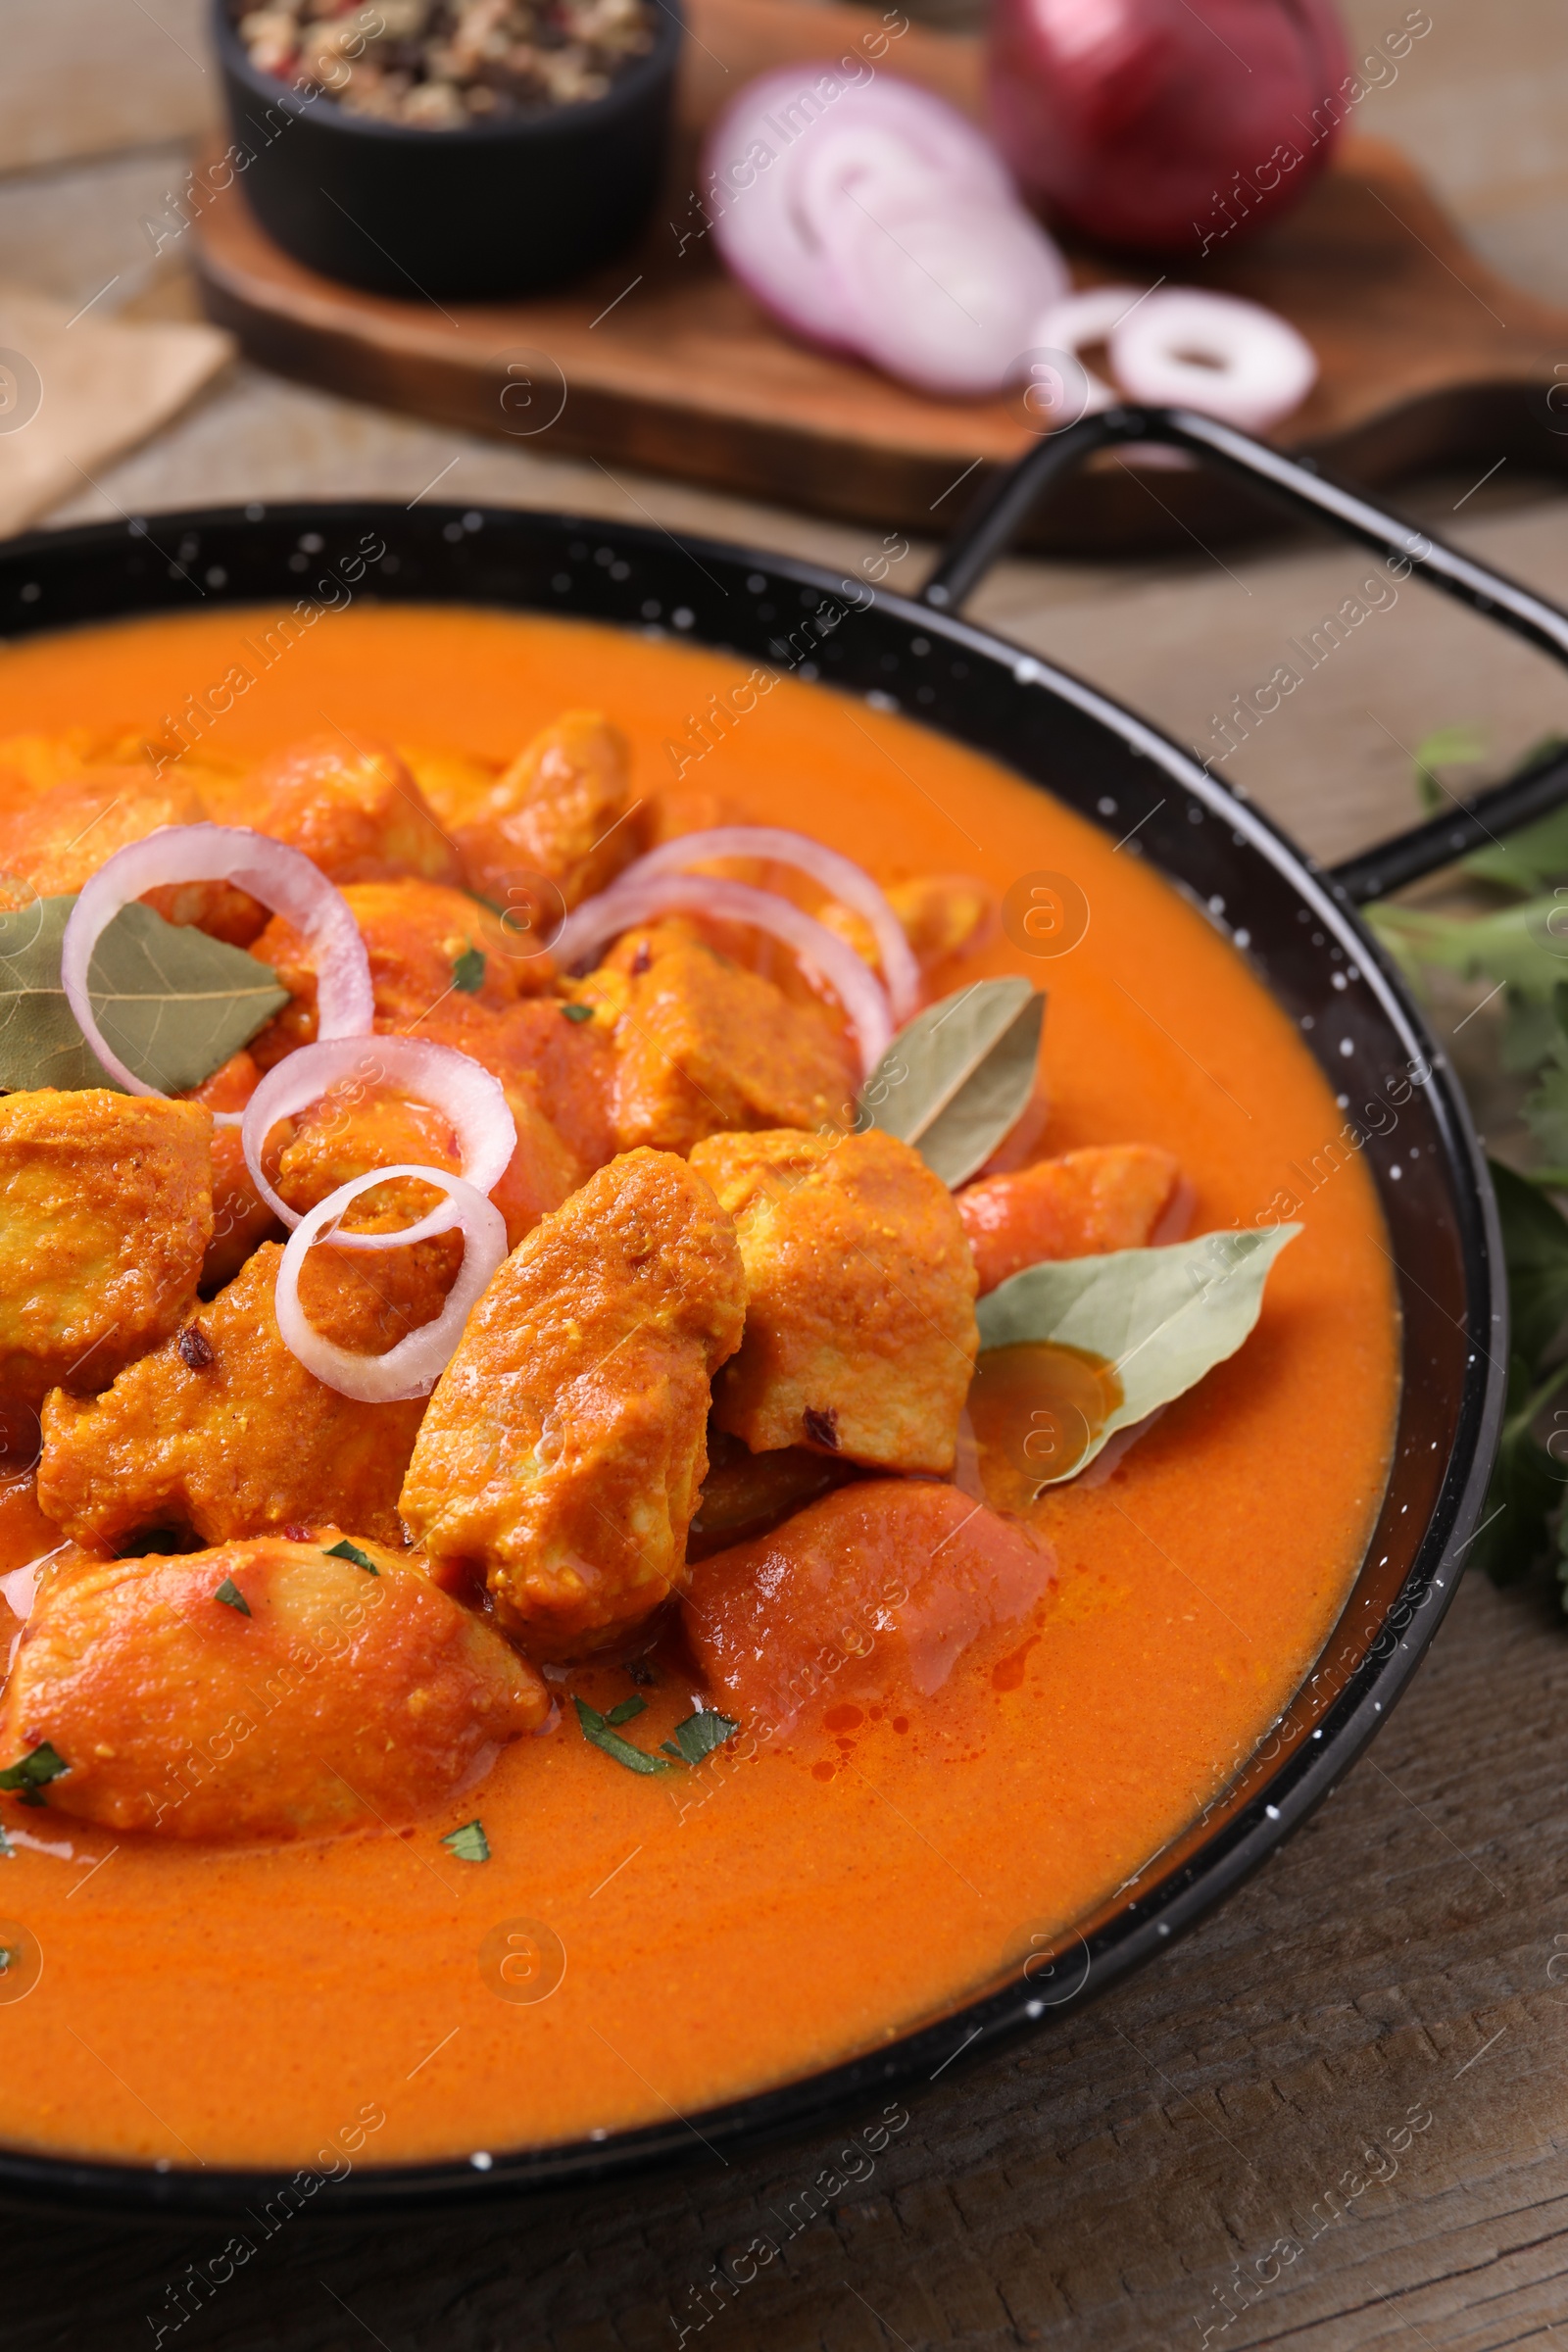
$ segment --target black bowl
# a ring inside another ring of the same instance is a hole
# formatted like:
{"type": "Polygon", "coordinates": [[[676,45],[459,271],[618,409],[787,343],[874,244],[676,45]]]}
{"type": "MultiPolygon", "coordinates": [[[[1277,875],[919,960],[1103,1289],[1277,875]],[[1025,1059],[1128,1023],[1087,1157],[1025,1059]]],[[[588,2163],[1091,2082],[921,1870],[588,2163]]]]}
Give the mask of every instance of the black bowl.
{"type": "Polygon", "coordinates": [[[228,162],[263,227],[290,256],[316,270],[366,290],[396,297],[475,300],[542,292],[576,279],[621,252],[642,228],[658,191],[667,148],[675,71],[684,30],[678,0],[658,0],[654,46],[623,69],[601,99],[441,130],[390,123],[347,113],[328,95],[312,96],[252,66],[224,0],[213,0],[212,24],[233,137],[228,162]]]}

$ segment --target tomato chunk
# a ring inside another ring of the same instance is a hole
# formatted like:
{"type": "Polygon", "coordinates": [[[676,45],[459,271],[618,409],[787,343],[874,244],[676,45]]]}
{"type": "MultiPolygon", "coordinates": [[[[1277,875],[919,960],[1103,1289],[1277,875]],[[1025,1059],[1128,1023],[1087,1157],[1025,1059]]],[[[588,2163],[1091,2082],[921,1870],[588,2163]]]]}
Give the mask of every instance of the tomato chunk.
{"type": "Polygon", "coordinates": [[[1052,1548],[1023,1526],[1004,1519],[951,1485],[911,1480],[875,1480],[841,1488],[766,1536],[714,1554],[696,1567],[683,1608],[686,1632],[709,1680],[758,1735],[785,1733],[821,1698],[929,1700],[946,1684],[958,1660],[986,1632],[1026,1619],[1054,1577],[1052,1548]]]}
{"type": "Polygon", "coordinates": [[[1022,1268],[1044,1261],[1098,1254],[1147,1246],[1175,1191],[1180,1170],[1172,1154],[1154,1146],[1125,1145],[1083,1149],[1013,1172],[979,1180],[955,1196],[975,1260],[982,1297],[1022,1268]]]}

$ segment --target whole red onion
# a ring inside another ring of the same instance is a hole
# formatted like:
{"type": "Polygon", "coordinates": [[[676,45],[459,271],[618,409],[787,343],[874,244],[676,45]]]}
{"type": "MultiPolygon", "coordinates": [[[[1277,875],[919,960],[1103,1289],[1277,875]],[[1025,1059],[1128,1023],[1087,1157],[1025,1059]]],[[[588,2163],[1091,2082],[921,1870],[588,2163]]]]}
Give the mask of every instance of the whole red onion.
{"type": "Polygon", "coordinates": [[[998,145],[1024,190],[1055,217],[1102,242],[1199,258],[1221,240],[1249,230],[1295,203],[1324,164],[1362,86],[1350,75],[1345,37],[1331,0],[994,0],[988,74],[990,117],[998,145]]]}

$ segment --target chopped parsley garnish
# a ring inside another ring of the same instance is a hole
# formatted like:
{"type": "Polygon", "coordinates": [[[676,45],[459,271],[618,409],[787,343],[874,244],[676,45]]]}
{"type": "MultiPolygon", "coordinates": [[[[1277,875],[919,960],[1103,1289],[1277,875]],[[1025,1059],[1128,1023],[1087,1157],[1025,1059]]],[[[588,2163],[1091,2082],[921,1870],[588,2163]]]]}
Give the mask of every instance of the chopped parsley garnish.
{"type": "Polygon", "coordinates": [[[481,1820],[475,1819],[444,1835],[441,1841],[457,1858],[471,1863],[482,1863],[491,1859],[491,1850],[481,1820]]]}
{"type": "Polygon", "coordinates": [[[345,1559],[372,1576],[378,1575],[379,1571],[374,1562],[360,1548],[346,1538],[329,1547],[324,1547],[324,1556],[345,1559]]]}
{"type": "Polygon", "coordinates": [[[71,1768],[48,1741],[42,1741],[18,1762],[0,1772],[0,1789],[18,1793],[23,1803],[35,1807],[44,1805],[45,1799],[41,1791],[46,1785],[69,1772],[71,1768]]]}
{"type": "Polygon", "coordinates": [[[671,1740],[662,1741],[662,1752],[693,1766],[697,1765],[735,1735],[741,1727],[738,1723],[713,1710],[700,1710],[675,1727],[671,1740]]]}
{"type": "Polygon", "coordinates": [[[669,1740],[661,1742],[660,1754],[650,1754],[619,1736],[615,1727],[630,1722],[646,1710],[647,1702],[639,1695],[631,1695],[604,1714],[574,1695],[573,1703],[586,1739],[625,1768],[645,1775],[668,1771],[680,1764],[696,1766],[738,1732],[740,1725],[712,1710],[700,1710],[675,1727],[669,1740]]]}
{"type": "Polygon", "coordinates": [[[12,1846],[5,1833],[3,1826],[0,1826],[0,1859],[8,1859],[15,1858],[15,1850],[12,1846]]]}
{"type": "Polygon", "coordinates": [[[612,1728],[613,1722],[629,1720],[647,1704],[638,1698],[622,1701],[608,1717],[586,1703],[582,1698],[574,1696],[573,1703],[584,1735],[589,1741],[625,1768],[643,1775],[665,1773],[673,1768],[670,1763],[640,1749],[624,1739],[612,1728]]]}
{"type": "Polygon", "coordinates": [[[486,970],[486,955],[470,943],[453,961],[453,985],[462,993],[474,994],[483,986],[486,970]]]}
{"type": "Polygon", "coordinates": [[[214,1598],[249,1618],[253,1614],[247,1601],[232,1578],[227,1576],[216,1590],[214,1598]]]}
{"type": "Polygon", "coordinates": [[[591,1005],[579,1003],[564,1003],[561,1007],[564,1017],[576,1024],[593,1019],[593,1009],[591,1005]]]}

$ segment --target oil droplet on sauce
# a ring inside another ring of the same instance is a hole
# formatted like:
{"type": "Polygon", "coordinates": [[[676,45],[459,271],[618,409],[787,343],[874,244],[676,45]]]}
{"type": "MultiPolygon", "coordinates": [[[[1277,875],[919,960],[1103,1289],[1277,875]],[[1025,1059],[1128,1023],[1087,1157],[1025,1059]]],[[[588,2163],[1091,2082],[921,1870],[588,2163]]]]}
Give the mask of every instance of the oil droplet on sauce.
{"type": "Polygon", "coordinates": [[[988,1501],[997,1509],[1019,1514],[1028,1513],[1044,1487],[1076,1469],[1124,1398],[1114,1366],[1092,1352],[1050,1342],[1025,1342],[981,1352],[968,1398],[968,1414],[976,1447],[979,1476],[988,1501]]]}

